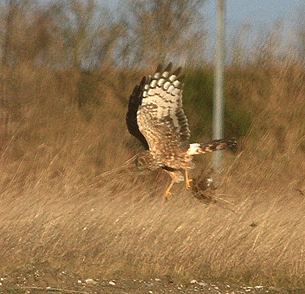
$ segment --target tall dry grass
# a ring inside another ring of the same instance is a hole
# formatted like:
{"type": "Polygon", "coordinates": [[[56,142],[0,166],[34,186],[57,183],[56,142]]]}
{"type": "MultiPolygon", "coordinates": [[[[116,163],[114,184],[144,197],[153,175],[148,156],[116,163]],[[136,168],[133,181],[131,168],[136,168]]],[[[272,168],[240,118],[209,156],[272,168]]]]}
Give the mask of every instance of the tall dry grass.
{"type": "MultiPolygon", "coordinates": [[[[40,264],[46,261],[51,267],[68,269],[81,275],[93,277],[169,276],[173,279],[186,280],[193,278],[275,285],[305,286],[304,228],[304,211],[305,207],[303,182],[305,169],[304,156],[305,137],[303,69],[294,65],[264,69],[246,68],[231,68],[228,72],[227,93],[229,114],[235,108],[237,118],[231,117],[229,124],[232,132],[245,117],[251,122],[244,135],[239,138],[239,150],[235,153],[225,152],[226,166],[218,189],[212,192],[214,201],[209,204],[198,200],[180,184],[175,186],[170,200],[165,203],[162,197],[169,179],[160,172],[142,174],[136,171],[131,159],[142,147],[127,133],[124,119],[128,94],[141,74],[123,75],[116,70],[88,74],[75,70],[63,71],[37,70],[27,67],[1,72],[2,100],[11,102],[2,107],[9,113],[1,146],[0,205],[0,272],[8,272],[28,263],[40,264]],[[127,86],[119,97],[118,88],[122,75],[127,86]],[[87,97],[88,103],[79,103],[78,97],[87,97]]],[[[192,174],[195,178],[209,169],[211,156],[196,158],[197,168],[192,174]]],[[[189,115],[191,125],[193,115],[189,115]]]]}
{"type": "MultiPolygon", "coordinates": [[[[305,160],[305,114],[304,67],[299,59],[283,60],[274,53],[280,47],[278,35],[270,35],[269,46],[265,46],[249,59],[239,42],[239,52],[227,69],[226,102],[226,131],[228,136],[237,136],[238,151],[225,153],[226,164],[220,178],[218,174],[218,189],[204,191],[201,185],[206,174],[210,173],[211,155],[195,158],[197,168],[191,173],[199,188],[195,192],[185,191],[183,184],[174,186],[172,199],[165,203],[162,197],[169,180],[163,172],[139,173],[133,165],[133,158],[141,149],[140,144],[128,134],[125,123],[128,95],[145,72],[135,65],[144,64],[146,68],[155,67],[153,60],[179,60],[183,63],[196,63],[189,52],[196,52],[196,58],[201,59],[202,53],[191,41],[198,38],[198,44],[204,44],[205,32],[201,29],[202,18],[188,9],[181,9],[188,13],[173,21],[183,39],[176,40],[174,53],[157,38],[155,46],[145,43],[146,52],[135,40],[147,39],[148,30],[139,30],[141,17],[132,26],[127,20],[137,15],[122,15],[118,22],[108,14],[99,10],[94,1],[73,1],[40,6],[30,1],[7,1],[1,14],[3,32],[1,37],[0,105],[0,273],[8,273],[26,264],[47,264],[51,267],[65,269],[87,277],[110,277],[169,276],[173,279],[186,280],[191,278],[290,286],[305,286],[304,228],[305,160]],[[187,24],[188,32],[180,32],[182,20],[187,24]],[[93,23],[97,16],[102,21],[93,23]],[[152,56],[151,60],[142,57],[152,56]]],[[[207,68],[185,69],[188,74],[185,87],[184,103],[193,133],[192,141],[209,140],[211,136],[212,69],[207,68]]],[[[138,5],[139,16],[150,16],[151,24],[158,24],[158,15],[152,15],[149,6],[138,5]]],[[[175,37],[168,26],[158,30],[175,37]]],[[[194,1],[179,1],[191,8],[194,1]]]]}

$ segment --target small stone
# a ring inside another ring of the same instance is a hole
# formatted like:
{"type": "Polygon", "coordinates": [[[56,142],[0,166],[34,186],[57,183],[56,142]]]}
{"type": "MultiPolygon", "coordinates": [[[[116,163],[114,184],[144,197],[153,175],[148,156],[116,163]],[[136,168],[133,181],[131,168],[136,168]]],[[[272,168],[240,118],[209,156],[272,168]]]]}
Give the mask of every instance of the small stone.
{"type": "Polygon", "coordinates": [[[155,281],[160,282],[161,280],[162,279],[156,278],[155,277],[155,281]]]}
{"type": "Polygon", "coordinates": [[[80,280],[77,281],[78,284],[82,284],[82,281],[80,280]]]}
{"type": "Polygon", "coordinates": [[[145,286],[150,287],[154,287],[154,284],[150,283],[145,283],[145,286]]]}
{"type": "Polygon", "coordinates": [[[192,284],[198,283],[197,282],[197,280],[194,279],[189,282],[192,284]]]}
{"type": "Polygon", "coordinates": [[[115,286],[116,285],[115,281],[109,281],[109,283],[110,285],[115,286]]]}
{"type": "Polygon", "coordinates": [[[93,285],[97,283],[97,282],[92,279],[88,278],[90,279],[86,279],[85,282],[85,283],[89,285],[93,285]]]}
{"type": "MultiPolygon", "coordinates": [[[[203,282],[202,282],[197,283],[201,286],[207,286],[207,283],[203,282]]],[[[215,289],[216,289],[216,288],[215,287],[215,289]]]]}
{"type": "Polygon", "coordinates": [[[253,288],[258,289],[262,289],[264,287],[262,286],[256,286],[253,288]]]}

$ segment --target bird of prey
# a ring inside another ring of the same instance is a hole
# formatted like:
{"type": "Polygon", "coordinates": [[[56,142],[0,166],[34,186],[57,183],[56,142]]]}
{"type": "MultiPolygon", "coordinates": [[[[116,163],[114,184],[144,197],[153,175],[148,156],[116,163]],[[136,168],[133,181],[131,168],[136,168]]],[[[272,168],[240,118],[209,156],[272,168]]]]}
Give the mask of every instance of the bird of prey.
{"type": "Polygon", "coordinates": [[[129,100],[127,116],[126,121],[129,132],[138,139],[139,139],[145,148],[136,159],[136,165],[140,170],[144,169],[155,170],[161,168],[170,175],[172,180],[165,193],[165,200],[171,194],[170,190],[174,184],[185,180],[181,171],[185,172],[186,189],[189,189],[191,180],[188,175],[188,171],[193,168],[192,157],[195,155],[224,149],[235,145],[236,141],[232,139],[228,140],[223,139],[213,140],[207,143],[197,143],[189,144],[188,140],[190,136],[190,132],[187,118],[182,108],[182,95],[184,83],[183,84],[184,75],[181,75],[181,67],[172,72],[172,62],[163,71],[161,65],[158,66],[155,75],[146,77],[144,76],[139,85],[135,86],[129,100]]]}

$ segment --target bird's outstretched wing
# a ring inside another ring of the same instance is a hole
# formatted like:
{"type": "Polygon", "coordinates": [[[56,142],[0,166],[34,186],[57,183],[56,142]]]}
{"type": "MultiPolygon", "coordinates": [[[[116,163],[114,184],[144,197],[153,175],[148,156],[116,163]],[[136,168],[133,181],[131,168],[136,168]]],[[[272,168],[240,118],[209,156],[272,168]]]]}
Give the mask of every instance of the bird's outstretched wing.
{"type": "Polygon", "coordinates": [[[129,103],[129,115],[127,115],[127,124],[130,132],[143,142],[140,138],[139,133],[143,136],[150,150],[160,151],[160,146],[172,145],[181,146],[183,142],[189,139],[190,133],[188,126],[188,122],[182,108],[183,76],[180,75],[181,67],[173,72],[171,62],[163,71],[161,66],[159,65],[153,77],[143,78],[141,83],[134,90],[129,103]],[[138,107],[135,120],[135,112],[136,104],[138,107]]]}

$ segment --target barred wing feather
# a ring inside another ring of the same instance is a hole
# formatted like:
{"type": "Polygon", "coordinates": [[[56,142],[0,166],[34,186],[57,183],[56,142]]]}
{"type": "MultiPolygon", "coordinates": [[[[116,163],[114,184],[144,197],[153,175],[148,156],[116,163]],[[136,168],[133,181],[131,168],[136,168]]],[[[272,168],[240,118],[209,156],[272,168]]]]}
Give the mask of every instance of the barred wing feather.
{"type": "Polygon", "coordinates": [[[183,80],[184,76],[179,76],[181,69],[180,67],[172,73],[172,64],[170,63],[163,72],[161,66],[158,67],[154,76],[148,79],[144,87],[142,100],[137,112],[137,121],[139,129],[147,141],[150,150],[157,150],[160,142],[164,145],[167,141],[180,147],[184,141],[188,140],[190,136],[190,132],[187,119],[182,108],[182,102],[183,80]]]}

